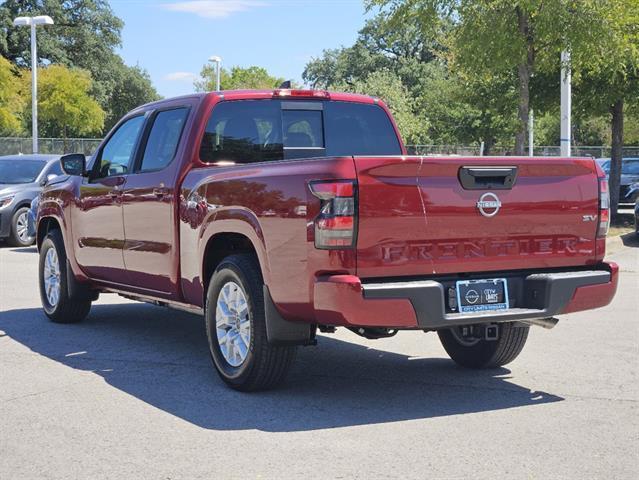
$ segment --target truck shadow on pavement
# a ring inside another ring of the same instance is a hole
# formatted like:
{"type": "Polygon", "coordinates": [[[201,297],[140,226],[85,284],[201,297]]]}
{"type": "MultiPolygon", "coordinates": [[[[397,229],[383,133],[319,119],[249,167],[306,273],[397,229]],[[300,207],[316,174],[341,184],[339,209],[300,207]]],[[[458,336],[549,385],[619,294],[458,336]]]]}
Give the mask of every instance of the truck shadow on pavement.
{"type": "Polygon", "coordinates": [[[401,421],[498,410],[561,401],[562,397],[543,392],[532,391],[509,380],[510,371],[505,368],[489,371],[468,371],[455,366],[450,360],[413,358],[321,336],[317,347],[300,348],[296,363],[284,386],[274,391],[246,394],[235,392],[225,386],[211,367],[202,318],[143,304],[95,305],[84,323],[72,325],[53,324],[36,308],[0,312],[0,328],[7,336],[39,354],[74,369],[94,372],[110,385],[144,402],[202,428],[220,430],[256,429],[271,432],[301,431],[401,421]]]}

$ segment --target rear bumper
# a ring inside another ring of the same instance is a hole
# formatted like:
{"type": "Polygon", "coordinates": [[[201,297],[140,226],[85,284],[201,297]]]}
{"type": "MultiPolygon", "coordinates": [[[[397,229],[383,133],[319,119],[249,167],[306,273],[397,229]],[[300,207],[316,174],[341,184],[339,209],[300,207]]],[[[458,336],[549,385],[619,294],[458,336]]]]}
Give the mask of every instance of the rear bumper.
{"type": "MultiPolygon", "coordinates": [[[[349,326],[368,326],[398,328],[439,329],[454,326],[545,318],[560,314],[576,312],[605,306],[611,302],[617,289],[618,267],[615,263],[604,263],[591,270],[555,272],[536,272],[509,277],[508,282],[513,284],[511,304],[518,306],[507,310],[465,314],[447,311],[446,291],[448,282],[433,280],[419,280],[404,282],[372,283],[362,283],[358,277],[350,275],[337,275],[319,278],[314,286],[314,304],[316,320],[319,324],[349,326]]],[[[502,276],[496,272],[491,277],[502,276]]]]}

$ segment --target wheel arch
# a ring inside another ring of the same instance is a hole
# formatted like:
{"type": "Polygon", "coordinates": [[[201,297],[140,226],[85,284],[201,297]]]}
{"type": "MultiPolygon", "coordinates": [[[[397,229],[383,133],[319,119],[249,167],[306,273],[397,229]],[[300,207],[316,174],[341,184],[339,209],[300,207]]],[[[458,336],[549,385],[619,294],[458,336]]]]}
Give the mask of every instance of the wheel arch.
{"type": "Polygon", "coordinates": [[[219,232],[211,235],[207,241],[203,251],[201,266],[201,275],[203,287],[203,294],[205,297],[212,274],[223,260],[230,255],[243,253],[254,255],[258,262],[263,277],[265,279],[263,262],[260,254],[253,241],[246,235],[242,233],[232,232],[219,232]]]}
{"type": "Polygon", "coordinates": [[[47,216],[39,219],[36,231],[36,243],[39,251],[44,239],[49,232],[55,229],[60,230],[64,242],[66,247],[65,235],[63,230],[61,224],[57,218],[51,216],[47,216]]]}

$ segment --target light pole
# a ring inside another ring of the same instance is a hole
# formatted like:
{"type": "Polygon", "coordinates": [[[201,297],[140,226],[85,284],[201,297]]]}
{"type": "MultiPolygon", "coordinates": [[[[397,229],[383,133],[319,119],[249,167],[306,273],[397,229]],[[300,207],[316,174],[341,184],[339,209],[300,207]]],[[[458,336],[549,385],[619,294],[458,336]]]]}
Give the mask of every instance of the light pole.
{"type": "Polygon", "coordinates": [[[571,64],[570,66],[571,56],[569,51],[561,51],[561,66],[560,113],[560,144],[561,156],[566,157],[571,156],[571,64]]]}
{"type": "Polygon", "coordinates": [[[213,56],[209,58],[209,62],[214,62],[216,65],[216,91],[220,91],[220,84],[221,66],[222,58],[218,56],[213,56]]]}
{"type": "Polygon", "coordinates": [[[528,128],[529,130],[529,156],[534,156],[534,113],[533,109],[530,109],[529,116],[528,128]]]}
{"type": "Polygon", "coordinates": [[[13,22],[13,26],[30,26],[31,30],[31,58],[32,80],[32,131],[33,153],[38,153],[38,134],[37,111],[37,58],[36,35],[36,25],[50,25],[55,24],[50,16],[37,16],[35,17],[17,17],[13,22]]]}

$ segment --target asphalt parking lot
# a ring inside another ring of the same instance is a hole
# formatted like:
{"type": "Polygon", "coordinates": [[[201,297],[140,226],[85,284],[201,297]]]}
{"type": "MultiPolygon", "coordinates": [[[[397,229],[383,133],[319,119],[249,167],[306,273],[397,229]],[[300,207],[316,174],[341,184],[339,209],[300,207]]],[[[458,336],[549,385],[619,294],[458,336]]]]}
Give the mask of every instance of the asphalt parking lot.
{"type": "Polygon", "coordinates": [[[286,385],[277,391],[244,395],[225,388],[210,365],[201,318],[103,295],[84,324],[55,326],[41,312],[36,284],[37,256],[34,249],[0,248],[0,479],[65,478],[205,479],[372,478],[438,479],[471,478],[581,479],[586,478],[629,479],[639,477],[639,251],[635,242],[609,256],[622,266],[620,288],[613,304],[601,310],[564,316],[552,332],[534,327],[521,357],[503,369],[479,372],[461,370],[448,360],[435,335],[404,332],[389,340],[367,341],[348,332],[319,337],[319,346],[303,348],[286,385]]]}

